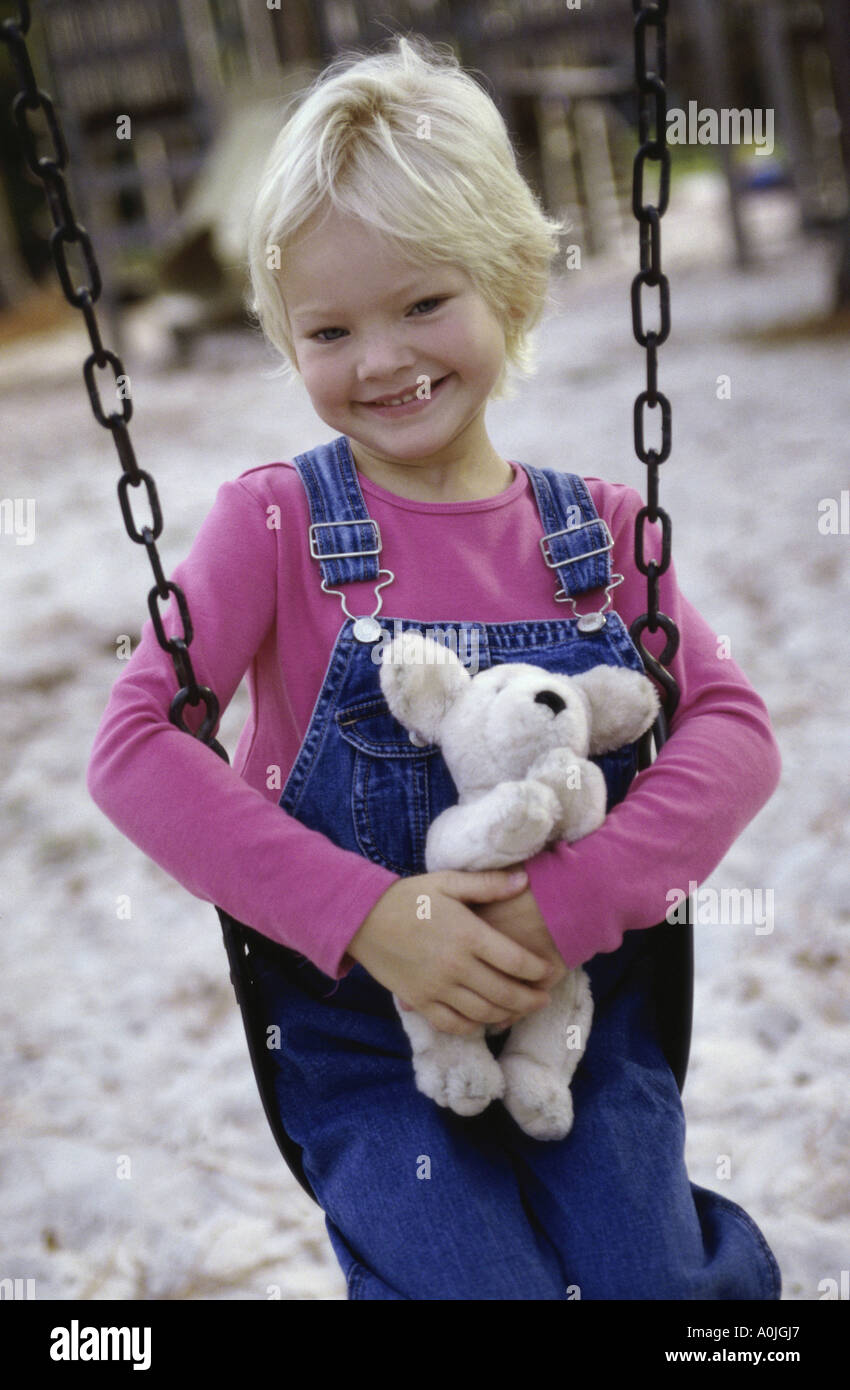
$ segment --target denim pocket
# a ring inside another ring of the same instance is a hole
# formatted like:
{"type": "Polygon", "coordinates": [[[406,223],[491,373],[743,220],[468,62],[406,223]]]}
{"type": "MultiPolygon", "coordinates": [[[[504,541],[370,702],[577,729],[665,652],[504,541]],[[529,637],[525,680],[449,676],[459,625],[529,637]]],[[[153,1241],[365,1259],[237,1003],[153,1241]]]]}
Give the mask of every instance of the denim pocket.
{"type": "Polygon", "coordinates": [[[411,741],[408,731],[394,718],[383,698],[371,698],[336,711],[335,719],[339,733],[354,755],[351,782],[351,817],[359,849],[367,858],[400,875],[425,873],[425,841],[430,821],[458,796],[437,744],[418,746],[411,741]]]}

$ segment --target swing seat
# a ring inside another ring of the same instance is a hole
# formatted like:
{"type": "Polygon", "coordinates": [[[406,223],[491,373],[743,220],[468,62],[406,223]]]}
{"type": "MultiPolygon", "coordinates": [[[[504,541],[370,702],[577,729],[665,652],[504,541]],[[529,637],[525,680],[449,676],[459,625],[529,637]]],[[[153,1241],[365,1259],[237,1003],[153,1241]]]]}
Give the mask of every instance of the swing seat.
{"type": "MultiPolygon", "coordinates": [[[[261,936],[255,930],[239,922],[217,905],[230,971],[230,977],[241,1013],[253,1071],[267,1120],[286,1164],[304,1191],[318,1204],[318,1200],[304,1171],[302,1150],[288,1134],[281,1120],[275,1092],[273,1059],[267,1046],[264,1021],[260,1014],[253,967],[252,942],[261,936]]],[[[269,949],[269,940],[263,936],[264,948],[269,949]]],[[[280,951],[288,950],[281,945],[280,951]]]]}

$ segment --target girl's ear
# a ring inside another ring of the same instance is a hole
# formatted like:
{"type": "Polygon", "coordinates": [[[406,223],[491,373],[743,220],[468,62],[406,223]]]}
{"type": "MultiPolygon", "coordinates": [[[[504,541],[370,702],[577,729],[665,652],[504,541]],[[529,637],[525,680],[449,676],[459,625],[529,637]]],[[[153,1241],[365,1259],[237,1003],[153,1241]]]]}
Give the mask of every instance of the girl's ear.
{"type": "Polygon", "coordinates": [[[427,743],[438,743],[444,718],[450,707],[471,681],[471,677],[453,651],[448,647],[410,630],[398,636],[383,649],[380,684],[390,710],[397,720],[427,743]]]}
{"type": "Polygon", "coordinates": [[[590,756],[597,756],[622,747],[640,737],[654,723],[659,707],[659,698],[655,687],[644,673],[625,668],[600,665],[570,678],[587,700],[590,712],[590,756]]]}

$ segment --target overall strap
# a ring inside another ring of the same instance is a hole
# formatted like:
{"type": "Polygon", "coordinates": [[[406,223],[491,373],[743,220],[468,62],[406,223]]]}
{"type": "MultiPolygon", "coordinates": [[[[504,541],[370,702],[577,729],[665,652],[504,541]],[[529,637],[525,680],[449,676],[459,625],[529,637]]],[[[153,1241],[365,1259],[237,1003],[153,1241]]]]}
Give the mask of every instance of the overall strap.
{"type": "Polygon", "coordinates": [[[561,587],[556,596],[563,601],[595,589],[612,586],[610,553],[613,546],[613,539],[607,524],[598,514],[583,479],[577,475],[522,464],[531,481],[544,531],[540,544],[545,563],[554,570],[561,587]]]}
{"type": "MultiPolygon", "coordinates": [[[[376,588],[377,606],[371,618],[381,609],[379,590],[392,580],[391,571],[381,569],[378,557],[382,547],[378,523],[368,515],[347,437],[342,435],[293,459],[307,494],[311,516],[309,543],[311,556],[320,563],[323,591],[340,593],[334,586],[379,579],[382,574],[389,576],[376,588]]],[[[556,600],[569,602],[577,618],[574,597],[604,587],[607,600],[599,615],[583,614],[588,631],[593,617],[599,626],[610,601],[610,592],[623,578],[612,574],[610,554],[614,542],[606,522],[598,515],[584,480],[578,475],[522,464],[530,479],[544,531],[540,544],[545,565],[554,570],[560,586],[556,591],[556,600]]],[[[359,639],[373,641],[381,633],[378,624],[361,621],[356,630],[359,639]]],[[[345,615],[352,618],[342,597],[345,615]]]]}
{"type": "Polygon", "coordinates": [[[378,556],[382,545],[378,524],[369,516],[360,487],[353,458],[346,436],[338,437],[293,459],[307,493],[311,516],[309,535],[310,554],[320,562],[323,587],[378,579],[379,572],[378,556]]]}

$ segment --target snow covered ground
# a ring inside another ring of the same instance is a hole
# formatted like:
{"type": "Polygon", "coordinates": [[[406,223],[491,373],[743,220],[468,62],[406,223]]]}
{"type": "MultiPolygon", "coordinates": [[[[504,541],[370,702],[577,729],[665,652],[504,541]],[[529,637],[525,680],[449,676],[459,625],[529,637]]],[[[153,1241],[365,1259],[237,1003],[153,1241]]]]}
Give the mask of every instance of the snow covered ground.
{"type": "MultiPolygon", "coordinates": [[[[6,778],[0,849],[3,1061],[0,1214],[0,1278],[34,1278],[38,1299],[343,1299],[346,1292],[319,1213],[285,1170],[259,1105],[214,911],[182,890],[113,828],[88,799],[84,779],[92,738],[118,668],[119,635],[139,636],[151,580],[145,556],[125,536],[114,490],[120,471],[110,438],[93,422],[80,373],[86,342],[82,325],[6,349],[0,368],[4,447],[2,498],[34,499],[34,543],[0,533],[4,601],[0,736],[6,778]],[[115,915],[119,896],[129,895],[130,920],[115,915]]],[[[785,761],[782,786],[718,868],[708,888],[752,889],[763,910],[750,924],[699,923],[695,1035],[685,1096],[691,1178],[744,1204],[778,1254],[786,1299],[821,1299],[850,1267],[848,1060],[850,1040],[848,777],[850,660],[847,534],[822,534],[819,504],[846,491],[850,376],[846,335],[756,339],[752,330],[818,313],[831,299],[828,249],[796,237],[791,209],[781,194],[758,194],[749,209],[760,261],[749,273],[732,270],[716,185],[704,180],[675,192],[664,226],[664,260],[672,280],[673,335],[660,352],[660,385],[673,402],[674,452],[662,471],[662,499],[674,518],[674,554],[681,583],[769,704],[785,761]]],[[[131,430],[139,462],[156,477],[166,523],[160,546],[167,573],[183,557],[222,480],[331,438],[301,390],[264,377],[275,359],[249,335],[221,334],[205,339],[190,370],[171,368],[149,312],[136,316],[126,357],[136,408],[131,430]]],[[[631,404],[643,381],[642,355],[631,335],[628,292],[637,246],[631,234],[622,251],[557,276],[539,341],[539,374],[487,414],[493,441],[505,456],[645,485],[631,446],[631,404]]],[[[232,751],[247,709],[244,688],[226,713],[221,738],[232,751]]]]}

